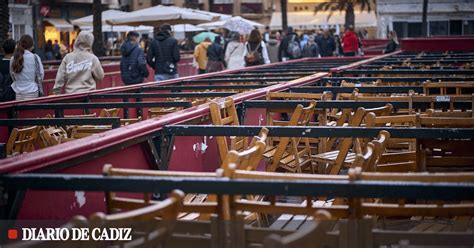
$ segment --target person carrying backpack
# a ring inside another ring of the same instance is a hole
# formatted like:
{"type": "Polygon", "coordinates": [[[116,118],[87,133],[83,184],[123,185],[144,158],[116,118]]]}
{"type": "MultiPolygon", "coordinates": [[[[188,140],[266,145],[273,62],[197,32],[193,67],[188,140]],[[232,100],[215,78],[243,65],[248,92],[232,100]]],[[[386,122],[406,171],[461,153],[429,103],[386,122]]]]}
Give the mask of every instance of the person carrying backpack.
{"type": "Polygon", "coordinates": [[[269,64],[270,62],[268,55],[268,52],[266,47],[265,42],[263,42],[260,32],[255,29],[251,31],[248,41],[245,45],[246,48],[246,52],[244,58],[245,58],[246,66],[252,66],[265,64],[269,64]]]}
{"type": "Polygon", "coordinates": [[[147,62],[150,67],[154,68],[155,72],[155,80],[159,81],[171,79],[178,78],[177,64],[180,60],[180,56],[178,44],[177,40],[172,36],[172,30],[170,24],[164,24],[160,26],[160,30],[155,36],[151,43],[147,52],[147,62]]]}
{"type": "Polygon", "coordinates": [[[122,59],[121,57],[120,66],[121,76],[122,80],[125,85],[139,84],[143,82],[145,77],[146,79],[149,74],[147,68],[143,49],[139,47],[138,43],[139,33],[132,31],[127,34],[127,40],[121,47],[122,59]]]}
{"type": "Polygon", "coordinates": [[[283,38],[280,44],[278,57],[280,62],[281,61],[285,61],[291,59],[297,59],[301,57],[301,51],[300,42],[297,34],[294,32],[292,27],[288,27],[286,36],[283,38]]]}

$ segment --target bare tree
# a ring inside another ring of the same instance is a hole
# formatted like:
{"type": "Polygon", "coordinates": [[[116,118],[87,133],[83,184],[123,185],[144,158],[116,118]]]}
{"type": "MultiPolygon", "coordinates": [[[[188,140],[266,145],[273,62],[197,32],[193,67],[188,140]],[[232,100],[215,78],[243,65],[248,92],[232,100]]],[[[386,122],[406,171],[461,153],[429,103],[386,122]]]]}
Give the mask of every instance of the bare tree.
{"type": "Polygon", "coordinates": [[[93,3],[93,29],[94,39],[93,48],[92,46],[93,51],[96,56],[105,56],[105,50],[102,33],[102,7],[101,0],[94,0],[93,3]]]}

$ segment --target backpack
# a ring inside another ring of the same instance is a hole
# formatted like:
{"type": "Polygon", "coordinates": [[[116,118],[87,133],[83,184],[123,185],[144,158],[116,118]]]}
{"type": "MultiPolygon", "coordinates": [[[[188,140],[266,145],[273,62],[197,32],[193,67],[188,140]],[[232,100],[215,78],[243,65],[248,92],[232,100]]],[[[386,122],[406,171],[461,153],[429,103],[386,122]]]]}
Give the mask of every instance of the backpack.
{"type": "Polygon", "coordinates": [[[263,59],[263,58],[259,51],[258,51],[261,46],[261,43],[259,43],[257,47],[253,50],[251,50],[250,45],[251,44],[247,43],[247,48],[248,52],[246,56],[245,57],[245,61],[247,65],[255,65],[261,63],[261,62],[263,59]]]}
{"type": "Polygon", "coordinates": [[[295,40],[295,35],[293,35],[291,40],[288,45],[287,49],[287,53],[291,58],[296,59],[301,57],[301,49],[300,44],[296,41],[295,40]]]}

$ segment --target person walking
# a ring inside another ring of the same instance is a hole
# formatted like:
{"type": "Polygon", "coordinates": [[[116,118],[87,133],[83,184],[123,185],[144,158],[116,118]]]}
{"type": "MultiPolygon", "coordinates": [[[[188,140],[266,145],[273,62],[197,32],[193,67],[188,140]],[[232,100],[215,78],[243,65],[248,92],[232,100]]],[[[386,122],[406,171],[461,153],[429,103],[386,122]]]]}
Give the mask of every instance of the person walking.
{"type": "Polygon", "coordinates": [[[127,41],[123,44],[121,48],[121,52],[122,56],[120,64],[121,77],[124,84],[129,85],[135,84],[139,84],[143,82],[145,78],[147,78],[149,74],[147,68],[143,49],[138,45],[139,33],[132,31],[127,34],[127,41]]]}
{"type": "Polygon", "coordinates": [[[55,40],[53,46],[53,55],[56,60],[61,60],[60,47],[59,42],[58,44],[58,40],[55,40]]]}
{"type": "Polygon", "coordinates": [[[316,41],[318,45],[321,57],[325,57],[334,56],[334,53],[336,49],[336,44],[335,39],[328,33],[330,32],[326,30],[321,34],[323,35],[319,35],[316,37],[316,41]]]}
{"type": "Polygon", "coordinates": [[[4,57],[0,61],[0,102],[11,101],[15,100],[15,93],[11,86],[13,81],[10,75],[10,61],[13,55],[15,49],[16,43],[13,39],[7,39],[3,45],[4,57]]]}
{"type": "Polygon", "coordinates": [[[359,43],[358,38],[355,32],[354,31],[354,26],[350,25],[344,35],[342,39],[342,46],[344,54],[344,56],[356,56],[359,50],[359,43]]]}
{"type": "Polygon", "coordinates": [[[384,54],[389,53],[396,51],[399,46],[399,44],[397,34],[394,30],[393,30],[389,32],[388,36],[389,42],[386,47],[383,51],[384,54]]]}
{"type": "Polygon", "coordinates": [[[280,44],[278,57],[280,61],[284,61],[292,59],[297,59],[301,57],[301,53],[300,42],[297,33],[293,32],[293,28],[292,27],[288,27],[286,32],[286,36],[282,39],[280,44]]]}
{"type": "Polygon", "coordinates": [[[50,41],[49,39],[45,45],[45,52],[46,60],[53,60],[54,58],[53,48],[53,44],[51,40],[50,41]]]}
{"type": "Polygon", "coordinates": [[[225,51],[225,57],[224,59],[226,63],[227,67],[228,70],[232,70],[241,69],[245,67],[245,46],[241,41],[240,43],[240,35],[238,32],[234,32],[231,34],[231,38],[229,42],[225,51]]]}
{"type": "Polygon", "coordinates": [[[267,43],[270,41],[271,31],[270,33],[270,28],[271,27],[267,26],[265,27],[265,31],[263,35],[263,40],[266,44],[267,43]]]}
{"type": "Polygon", "coordinates": [[[43,91],[42,85],[42,81],[44,77],[44,69],[41,60],[39,56],[31,52],[34,47],[33,38],[28,35],[23,35],[20,39],[16,47],[10,62],[10,73],[13,80],[12,87],[16,95],[16,100],[23,100],[36,98],[42,95],[43,91]]]}
{"type": "Polygon", "coordinates": [[[246,48],[245,53],[245,60],[246,66],[252,66],[265,64],[269,64],[270,62],[268,55],[268,53],[265,42],[263,42],[260,32],[256,29],[253,29],[250,34],[248,40],[245,45],[246,48]]]}
{"type": "Polygon", "coordinates": [[[56,95],[61,94],[63,86],[66,94],[73,93],[90,91],[96,89],[96,83],[104,78],[104,71],[98,58],[91,51],[94,37],[91,31],[81,31],[77,37],[74,46],[74,51],[66,55],[63,59],[58,70],[53,88],[53,93],[56,95]]]}
{"type": "Polygon", "coordinates": [[[148,53],[147,54],[147,62],[150,67],[154,68],[155,72],[155,80],[159,81],[171,79],[178,78],[177,64],[180,60],[180,55],[179,50],[178,43],[176,39],[172,37],[172,30],[170,24],[163,24],[160,28],[154,39],[151,41],[148,53]]]}
{"type": "Polygon", "coordinates": [[[278,39],[273,35],[269,37],[271,38],[270,39],[267,43],[267,48],[270,61],[272,63],[278,62],[278,56],[280,43],[278,39]]]}
{"type": "Polygon", "coordinates": [[[312,35],[310,35],[306,44],[304,45],[302,53],[303,57],[321,57],[320,54],[319,48],[316,42],[315,41],[315,37],[312,35]]]}
{"type": "Polygon", "coordinates": [[[208,47],[207,54],[208,59],[206,68],[206,72],[208,73],[222,71],[224,68],[224,52],[223,48],[221,44],[221,38],[220,36],[216,36],[213,43],[208,47]]]}
{"type": "Polygon", "coordinates": [[[208,58],[207,52],[209,47],[212,43],[209,37],[206,37],[203,42],[202,42],[197,46],[195,47],[194,52],[194,58],[198,65],[198,74],[202,74],[206,73],[206,69],[208,58]]]}

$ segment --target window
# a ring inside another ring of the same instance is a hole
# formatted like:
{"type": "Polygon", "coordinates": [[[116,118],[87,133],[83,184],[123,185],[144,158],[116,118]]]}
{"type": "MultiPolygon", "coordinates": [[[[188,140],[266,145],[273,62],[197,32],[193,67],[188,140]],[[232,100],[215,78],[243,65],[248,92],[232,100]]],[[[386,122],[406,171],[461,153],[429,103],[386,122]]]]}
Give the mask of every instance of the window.
{"type": "Polygon", "coordinates": [[[449,24],[450,24],[449,29],[450,36],[451,35],[462,35],[462,21],[460,20],[451,20],[449,24]]]}
{"type": "Polygon", "coordinates": [[[448,35],[448,21],[430,21],[429,24],[429,35],[432,36],[439,36],[448,35]]]}
{"type": "Polygon", "coordinates": [[[420,22],[418,23],[408,23],[407,26],[407,37],[421,37],[422,35],[422,23],[420,22]]]}
{"type": "Polygon", "coordinates": [[[474,35],[474,20],[465,20],[467,21],[463,21],[463,23],[464,35],[474,35]]]}
{"type": "Polygon", "coordinates": [[[405,22],[393,22],[393,29],[397,34],[399,38],[403,38],[407,37],[407,23],[405,22]]]}
{"type": "Polygon", "coordinates": [[[25,34],[25,25],[14,25],[13,30],[13,38],[14,40],[18,40],[22,37],[21,36],[25,34]]]}

